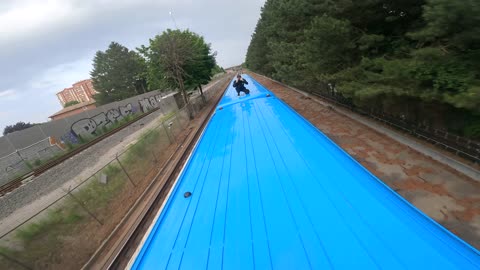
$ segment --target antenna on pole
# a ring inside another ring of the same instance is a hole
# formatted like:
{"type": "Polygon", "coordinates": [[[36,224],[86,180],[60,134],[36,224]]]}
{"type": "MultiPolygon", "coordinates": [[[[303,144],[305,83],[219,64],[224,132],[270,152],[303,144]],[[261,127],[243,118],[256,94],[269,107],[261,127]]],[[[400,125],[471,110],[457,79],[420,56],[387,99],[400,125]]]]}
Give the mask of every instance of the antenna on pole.
{"type": "Polygon", "coordinates": [[[178,29],[174,16],[172,11],[169,11],[169,15],[171,16],[173,22],[176,29],[178,30],[178,29]]]}

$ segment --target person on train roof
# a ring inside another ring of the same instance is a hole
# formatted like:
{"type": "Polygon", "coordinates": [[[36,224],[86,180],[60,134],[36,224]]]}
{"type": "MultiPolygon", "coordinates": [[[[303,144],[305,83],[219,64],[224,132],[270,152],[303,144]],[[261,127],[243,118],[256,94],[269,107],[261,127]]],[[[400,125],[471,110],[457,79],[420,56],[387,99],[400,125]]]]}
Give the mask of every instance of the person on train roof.
{"type": "Polygon", "coordinates": [[[245,79],[242,78],[240,74],[238,74],[237,77],[238,78],[234,81],[233,86],[236,90],[237,91],[237,95],[240,96],[240,92],[244,92],[247,96],[250,92],[247,88],[246,90],[245,84],[249,84],[248,83],[245,79]]]}

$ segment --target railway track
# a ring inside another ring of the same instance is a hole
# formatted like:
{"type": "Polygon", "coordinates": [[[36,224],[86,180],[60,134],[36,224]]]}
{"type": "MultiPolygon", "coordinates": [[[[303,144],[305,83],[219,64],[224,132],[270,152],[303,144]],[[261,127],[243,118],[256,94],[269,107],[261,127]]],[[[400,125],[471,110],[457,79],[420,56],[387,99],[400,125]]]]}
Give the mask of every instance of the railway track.
{"type": "Polygon", "coordinates": [[[148,112],[139,116],[133,120],[113,129],[108,132],[101,135],[71,151],[32,170],[32,171],[17,178],[4,185],[0,186],[0,197],[1,197],[10,192],[21,186],[25,180],[29,179],[29,178],[38,176],[50,169],[81,152],[108,137],[109,137],[125,128],[149,115],[160,109],[156,108],[148,112]]]}
{"type": "Polygon", "coordinates": [[[220,92],[212,99],[213,101],[199,117],[200,123],[190,130],[184,141],[179,144],[174,154],[166,162],[151,184],[137,201],[132,210],[111,235],[84,266],[83,269],[121,269],[125,268],[132,257],[159,210],[160,210],[181,170],[215,110],[216,106],[222,97],[230,82],[231,77],[229,75],[223,84],[220,92]]]}

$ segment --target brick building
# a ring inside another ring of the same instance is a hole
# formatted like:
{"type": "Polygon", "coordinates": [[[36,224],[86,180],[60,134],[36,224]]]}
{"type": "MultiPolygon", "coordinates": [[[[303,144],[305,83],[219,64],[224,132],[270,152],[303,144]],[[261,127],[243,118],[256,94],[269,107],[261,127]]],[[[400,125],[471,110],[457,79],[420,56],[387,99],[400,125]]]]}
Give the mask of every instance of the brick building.
{"type": "Polygon", "coordinates": [[[54,114],[48,117],[52,120],[56,120],[68,117],[77,114],[90,110],[95,109],[96,107],[95,102],[92,98],[90,101],[84,102],[67,107],[54,114]]]}
{"type": "Polygon", "coordinates": [[[93,95],[97,93],[93,86],[91,78],[86,80],[83,80],[73,84],[71,88],[66,88],[56,94],[62,106],[69,102],[73,101],[77,101],[81,103],[84,102],[89,102],[94,100],[93,95]]]}

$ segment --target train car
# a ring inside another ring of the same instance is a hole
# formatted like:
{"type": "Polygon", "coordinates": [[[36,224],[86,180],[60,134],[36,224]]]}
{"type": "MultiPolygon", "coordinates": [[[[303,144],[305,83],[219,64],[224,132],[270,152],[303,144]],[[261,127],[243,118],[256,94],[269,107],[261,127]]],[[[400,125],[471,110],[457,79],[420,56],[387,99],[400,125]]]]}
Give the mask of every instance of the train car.
{"type": "Polygon", "coordinates": [[[378,179],[305,119],[248,75],[243,75],[249,83],[250,94],[238,96],[232,85],[228,87],[165,203],[129,264],[131,269],[402,269],[480,269],[479,252],[425,215],[378,179]]]}

